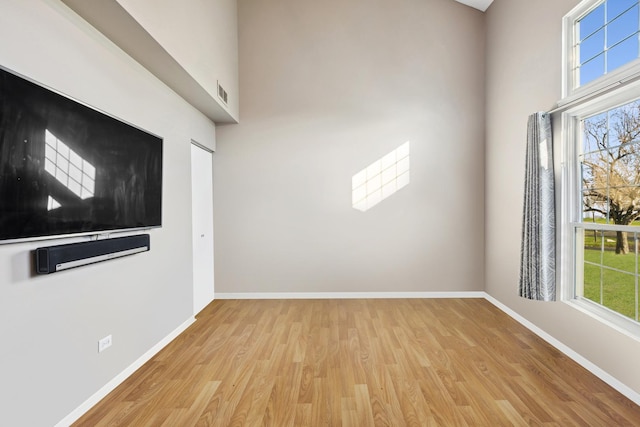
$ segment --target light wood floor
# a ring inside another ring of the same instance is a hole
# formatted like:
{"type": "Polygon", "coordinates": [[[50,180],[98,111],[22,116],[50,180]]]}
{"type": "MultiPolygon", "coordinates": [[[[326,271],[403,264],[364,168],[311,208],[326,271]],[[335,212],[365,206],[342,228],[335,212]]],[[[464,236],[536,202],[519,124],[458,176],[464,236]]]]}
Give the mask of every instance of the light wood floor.
{"type": "Polygon", "coordinates": [[[484,299],[429,299],[425,300],[228,300],[214,301],[198,316],[199,320],[79,420],[77,426],[326,426],[489,426],[534,425],[557,426],[640,426],[640,408],[540,339],[484,299]]]}

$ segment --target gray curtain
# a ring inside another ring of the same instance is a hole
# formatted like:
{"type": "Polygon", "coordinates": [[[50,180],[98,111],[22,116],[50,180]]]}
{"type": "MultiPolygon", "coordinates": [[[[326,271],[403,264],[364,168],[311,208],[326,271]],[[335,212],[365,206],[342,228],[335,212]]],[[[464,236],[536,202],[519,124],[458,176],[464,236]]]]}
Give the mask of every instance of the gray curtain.
{"type": "Polygon", "coordinates": [[[556,237],[555,232],[555,207],[552,134],[551,127],[550,114],[539,112],[530,116],[528,121],[525,185],[524,206],[521,253],[519,295],[528,299],[544,301],[552,301],[556,299],[555,250],[556,237]]]}

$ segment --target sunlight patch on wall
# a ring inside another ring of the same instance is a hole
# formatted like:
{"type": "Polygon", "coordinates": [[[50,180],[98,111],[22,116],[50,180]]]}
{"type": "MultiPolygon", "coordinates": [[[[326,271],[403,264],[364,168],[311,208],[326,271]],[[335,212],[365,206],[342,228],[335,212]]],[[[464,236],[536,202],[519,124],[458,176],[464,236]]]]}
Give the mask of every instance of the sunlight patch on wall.
{"type": "Polygon", "coordinates": [[[410,183],[410,165],[409,160],[410,142],[408,141],[356,174],[352,178],[352,207],[363,212],[376,205],[410,183]]]}
{"type": "Polygon", "coordinates": [[[54,177],[73,193],[82,199],[86,199],[94,195],[95,187],[95,167],[81,157],[60,140],[47,129],[45,132],[45,170],[54,177]]]}

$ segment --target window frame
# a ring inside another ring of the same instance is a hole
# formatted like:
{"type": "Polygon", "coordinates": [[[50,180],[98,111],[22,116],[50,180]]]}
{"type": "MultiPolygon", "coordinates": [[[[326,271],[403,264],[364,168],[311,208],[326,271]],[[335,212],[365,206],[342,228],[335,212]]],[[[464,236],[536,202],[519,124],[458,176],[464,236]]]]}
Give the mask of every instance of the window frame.
{"type": "MultiPolygon", "coordinates": [[[[576,295],[576,285],[582,274],[580,269],[584,265],[579,261],[580,252],[584,246],[578,240],[576,230],[580,228],[587,229],[582,224],[582,203],[580,163],[579,158],[582,139],[582,130],[581,121],[585,118],[618,107],[634,100],[640,99],[640,80],[615,90],[580,103],[562,112],[561,119],[563,150],[562,154],[561,183],[561,222],[562,226],[561,237],[561,275],[560,279],[562,300],[635,338],[640,339],[640,323],[590,300],[576,295]]],[[[640,232],[640,226],[636,226],[634,231],[640,232]]]]}
{"type": "Polygon", "coordinates": [[[602,4],[606,0],[584,0],[563,18],[562,87],[562,99],[557,103],[560,116],[560,126],[554,126],[554,135],[560,136],[562,147],[555,159],[560,159],[560,175],[559,218],[561,226],[558,241],[560,248],[560,267],[558,277],[560,284],[560,297],[563,302],[632,338],[640,340],[640,323],[597,303],[576,295],[577,280],[581,279],[583,265],[578,256],[585,245],[577,240],[577,229],[582,227],[582,202],[580,165],[579,158],[582,141],[582,132],[581,121],[588,117],[617,107],[640,98],[640,57],[579,87],[575,87],[577,80],[577,64],[578,54],[576,44],[578,37],[578,29],[577,22],[590,12],[602,4]]]}
{"type": "Polygon", "coordinates": [[[586,84],[576,87],[577,79],[577,65],[576,60],[579,56],[577,51],[578,29],[577,24],[579,20],[605,2],[605,0],[583,0],[563,18],[562,67],[562,100],[557,104],[561,106],[572,103],[584,97],[593,96],[619,85],[635,79],[640,78],[640,57],[601,76],[586,84]]]}

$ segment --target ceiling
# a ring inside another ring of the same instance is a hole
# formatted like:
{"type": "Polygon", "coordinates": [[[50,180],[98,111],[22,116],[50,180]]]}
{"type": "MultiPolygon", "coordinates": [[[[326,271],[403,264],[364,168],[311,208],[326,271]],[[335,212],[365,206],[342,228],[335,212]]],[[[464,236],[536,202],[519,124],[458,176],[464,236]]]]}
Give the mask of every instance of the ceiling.
{"type": "Polygon", "coordinates": [[[455,0],[461,3],[470,6],[484,12],[489,7],[493,0],[455,0]]]}

